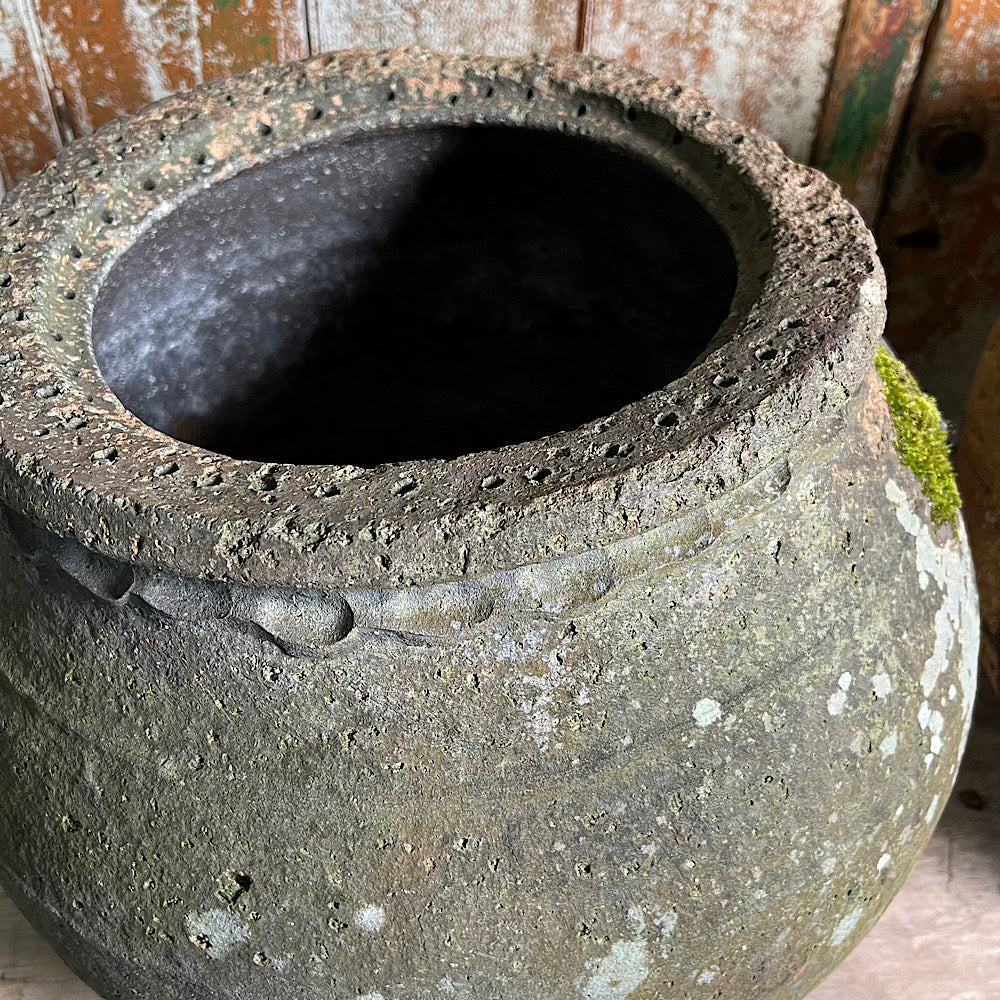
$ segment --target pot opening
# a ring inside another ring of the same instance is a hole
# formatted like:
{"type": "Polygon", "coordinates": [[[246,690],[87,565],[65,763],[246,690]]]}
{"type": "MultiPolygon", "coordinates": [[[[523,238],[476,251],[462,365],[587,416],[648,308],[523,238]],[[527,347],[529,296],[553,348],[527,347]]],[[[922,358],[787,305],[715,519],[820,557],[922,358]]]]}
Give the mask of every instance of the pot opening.
{"type": "Polygon", "coordinates": [[[238,458],[287,463],[376,465],[388,461],[446,458],[542,437],[608,414],[679,377],[702,351],[727,315],[736,285],[736,256],[724,232],[701,205],[662,172],[609,146],[571,135],[501,126],[440,126],[360,134],[258,165],[193,197],[146,231],[112,267],[100,289],[93,316],[93,348],[104,377],[123,404],[144,422],[178,439],[238,458]]]}

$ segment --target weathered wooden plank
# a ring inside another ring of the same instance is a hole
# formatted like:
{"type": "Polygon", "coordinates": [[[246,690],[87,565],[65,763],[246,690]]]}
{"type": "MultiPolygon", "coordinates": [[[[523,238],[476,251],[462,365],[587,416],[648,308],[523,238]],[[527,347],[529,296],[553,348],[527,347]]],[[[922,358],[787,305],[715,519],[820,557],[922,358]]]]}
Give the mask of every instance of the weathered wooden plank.
{"type": "Polygon", "coordinates": [[[109,120],[198,81],[200,76],[193,44],[196,32],[187,2],[156,3],[145,0],[81,0],[71,4],[58,0],[37,0],[43,38],[55,83],[64,93],[73,130],[83,135],[109,120]]]}
{"type": "Polygon", "coordinates": [[[513,55],[554,49],[573,50],[576,45],[579,8],[577,0],[495,0],[489,3],[477,3],[466,0],[415,0],[308,0],[311,37],[315,51],[363,46],[377,48],[414,44],[441,51],[513,55]]]}
{"type": "Polygon", "coordinates": [[[40,166],[53,155],[59,145],[59,135],[52,109],[43,63],[39,63],[40,54],[38,46],[31,43],[37,36],[33,30],[32,11],[22,0],[0,0],[0,182],[0,189],[9,187],[40,166]]]}
{"type": "Polygon", "coordinates": [[[305,13],[302,0],[271,0],[255,3],[250,0],[196,0],[199,11],[199,43],[202,56],[202,78],[208,79],[245,71],[262,64],[286,61],[305,57],[309,52],[305,13]]]}
{"type": "Polygon", "coordinates": [[[926,33],[939,0],[849,0],[830,82],[819,125],[813,161],[843,186],[845,194],[856,204],[870,224],[877,216],[894,148],[917,75],[926,33]]]}
{"type": "Polygon", "coordinates": [[[701,89],[716,103],[722,113],[760,128],[780,142],[792,156],[803,159],[810,155],[845,0],[801,0],[795,4],[782,0],[591,0],[586,51],[609,57],[622,57],[648,70],[701,89]]]}
{"type": "Polygon", "coordinates": [[[937,25],[928,37],[925,56],[879,231],[880,250],[889,276],[889,337],[927,388],[938,397],[946,417],[959,423],[976,366],[990,328],[1000,312],[1000,7],[995,0],[951,0],[941,6],[937,25]]]}
{"type": "Polygon", "coordinates": [[[83,135],[111,118],[133,111],[147,103],[210,78],[244,70],[261,63],[302,56],[307,53],[307,32],[300,0],[81,0],[71,4],[61,0],[37,0],[44,42],[55,82],[65,95],[74,131],[83,135]]]}

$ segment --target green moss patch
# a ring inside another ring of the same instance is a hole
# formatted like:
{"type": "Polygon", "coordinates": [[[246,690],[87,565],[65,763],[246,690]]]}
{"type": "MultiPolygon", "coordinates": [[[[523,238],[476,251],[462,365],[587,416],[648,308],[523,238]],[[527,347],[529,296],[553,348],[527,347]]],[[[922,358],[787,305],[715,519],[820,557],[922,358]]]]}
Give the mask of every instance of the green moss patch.
{"type": "Polygon", "coordinates": [[[961,499],[951,464],[946,432],[942,425],[942,417],[934,398],[921,390],[915,379],[905,365],[880,345],[875,356],[875,365],[881,379],[897,437],[895,444],[902,462],[913,471],[931,505],[932,518],[935,523],[957,525],[957,513],[961,505],[961,499]]]}

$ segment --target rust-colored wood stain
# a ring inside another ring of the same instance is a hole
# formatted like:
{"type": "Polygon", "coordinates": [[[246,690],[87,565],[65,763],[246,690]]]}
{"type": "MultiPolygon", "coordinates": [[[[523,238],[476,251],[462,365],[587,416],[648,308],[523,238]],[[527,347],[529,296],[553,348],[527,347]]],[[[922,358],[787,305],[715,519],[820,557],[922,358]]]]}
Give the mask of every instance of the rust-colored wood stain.
{"type": "Polygon", "coordinates": [[[20,3],[4,0],[0,4],[0,179],[7,188],[38,168],[55,153],[59,145],[59,136],[45,79],[36,60],[44,58],[31,34],[30,12],[20,3]]]}
{"type": "Polygon", "coordinates": [[[938,23],[928,39],[924,60],[878,232],[881,254],[889,276],[889,337],[928,389],[940,399],[944,413],[956,423],[961,417],[976,365],[993,322],[1000,313],[1000,8],[994,0],[951,0],[941,7],[938,23]]]}
{"type": "Polygon", "coordinates": [[[301,57],[307,53],[307,30],[298,0],[277,0],[254,4],[232,0],[84,0],[70,4],[60,0],[37,0],[45,52],[54,79],[65,95],[74,133],[83,135],[106,122],[175,91],[189,88],[207,79],[244,71],[262,63],[301,57]]]}

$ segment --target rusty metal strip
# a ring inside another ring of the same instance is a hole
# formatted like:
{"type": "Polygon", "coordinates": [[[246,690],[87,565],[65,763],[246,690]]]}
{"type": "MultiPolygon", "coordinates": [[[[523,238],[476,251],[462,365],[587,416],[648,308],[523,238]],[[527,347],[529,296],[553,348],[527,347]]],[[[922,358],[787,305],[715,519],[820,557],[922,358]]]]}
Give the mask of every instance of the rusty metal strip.
{"type": "Polygon", "coordinates": [[[0,0],[0,177],[3,187],[8,188],[39,167],[55,153],[59,146],[59,134],[48,89],[43,58],[35,41],[37,35],[30,6],[18,0],[0,0]]]}
{"type": "Polygon", "coordinates": [[[928,37],[925,56],[878,229],[882,256],[889,276],[889,338],[926,387],[938,397],[946,417],[959,424],[975,369],[991,326],[1000,313],[1000,7],[995,0],[949,0],[940,6],[937,25],[928,37]]]}
{"type": "Polygon", "coordinates": [[[856,204],[870,224],[877,216],[893,152],[917,75],[925,38],[939,0],[849,0],[816,140],[813,162],[841,184],[846,195],[856,204]]]}
{"type": "Polygon", "coordinates": [[[791,155],[804,160],[811,150],[846,0],[717,0],[694,3],[684,0],[593,0],[589,51],[596,55],[623,58],[659,75],[672,77],[705,91],[724,114],[758,127],[779,141],[791,155]]]}
{"type": "Polygon", "coordinates": [[[577,46],[579,23],[579,0],[495,0],[489,3],[471,4],[462,0],[421,0],[405,5],[388,0],[308,0],[309,31],[315,52],[361,46],[375,49],[414,43],[443,52],[476,52],[500,55],[522,55],[527,52],[552,50],[573,51],[577,46]]]}

